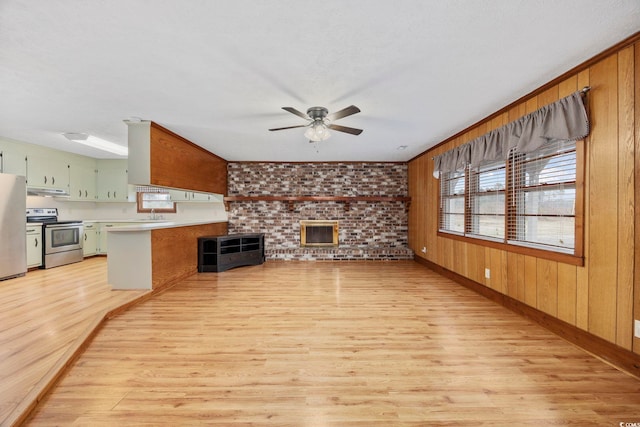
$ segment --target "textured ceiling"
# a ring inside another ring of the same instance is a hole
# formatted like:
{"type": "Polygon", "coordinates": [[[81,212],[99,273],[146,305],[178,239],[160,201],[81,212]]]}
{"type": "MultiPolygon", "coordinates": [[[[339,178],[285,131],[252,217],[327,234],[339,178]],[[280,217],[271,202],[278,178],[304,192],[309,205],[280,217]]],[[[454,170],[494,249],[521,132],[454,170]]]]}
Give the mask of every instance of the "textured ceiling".
{"type": "Polygon", "coordinates": [[[228,160],[303,161],[401,161],[409,159],[640,30],[640,0],[328,0],[317,2],[294,0],[58,0],[34,1],[0,0],[0,137],[42,145],[99,158],[109,156],[65,140],[63,132],[85,132],[126,146],[128,128],[122,121],[134,117],[156,122],[228,160]],[[330,140],[310,145],[299,128],[269,133],[270,128],[303,124],[303,120],[280,109],[286,105],[302,111],[317,104],[334,112],[354,103],[363,111],[335,123],[365,130],[358,136],[334,132],[330,140]]]}

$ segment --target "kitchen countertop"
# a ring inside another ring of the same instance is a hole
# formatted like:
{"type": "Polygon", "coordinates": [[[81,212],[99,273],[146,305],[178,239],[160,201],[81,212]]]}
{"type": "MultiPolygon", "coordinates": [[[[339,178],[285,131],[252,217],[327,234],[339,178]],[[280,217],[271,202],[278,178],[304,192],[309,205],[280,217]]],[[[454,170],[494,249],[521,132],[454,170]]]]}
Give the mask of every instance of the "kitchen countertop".
{"type": "MultiPolygon", "coordinates": [[[[225,220],[208,220],[203,219],[199,220],[174,221],[160,220],[151,221],[153,220],[139,221],[141,224],[129,225],[119,227],[109,228],[108,231],[120,233],[124,232],[141,231],[145,231],[157,229],[172,228],[189,226],[228,222],[225,220]]],[[[136,222],[134,221],[120,221],[123,222],[136,222]]],[[[96,221],[99,222],[108,222],[106,221],[96,221]]],[[[116,221],[108,221],[112,223],[116,221]]]]}
{"type": "Polygon", "coordinates": [[[172,220],[166,219],[146,219],[136,218],[134,219],[91,219],[83,220],[83,222],[97,222],[118,223],[146,223],[167,222],[172,220]]]}

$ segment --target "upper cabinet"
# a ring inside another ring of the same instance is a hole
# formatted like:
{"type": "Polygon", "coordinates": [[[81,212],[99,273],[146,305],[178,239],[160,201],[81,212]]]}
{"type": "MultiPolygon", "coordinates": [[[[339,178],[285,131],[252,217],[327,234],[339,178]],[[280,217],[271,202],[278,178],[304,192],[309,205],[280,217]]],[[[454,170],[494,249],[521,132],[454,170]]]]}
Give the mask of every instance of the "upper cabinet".
{"type": "Polygon", "coordinates": [[[69,174],[69,163],[61,159],[53,158],[48,156],[32,155],[28,155],[26,160],[27,182],[27,187],[36,187],[60,189],[68,190],[70,177],[69,174]]]}
{"type": "Polygon", "coordinates": [[[182,190],[169,189],[168,191],[171,197],[171,201],[178,202],[222,202],[222,196],[215,194],[204,193],[182,190]]]}
{"type": "Polygon", "coordinates": [[[137,185],[147,185],[189,190],[198,192],[226,194],[227,188],[227,161],[153,122],[148,121],[127,122],[128,128],[129,163],[129,183],[137,185]]]}
{"type": "Polygon", "coordinates": [[[96,201],[96,183],[97,177],[96,160],[87,158],[86,160],[76,160],[71,162],[69,171],[70,173],[70,201],[96,201]]]}
{"type": "Polygon", "coordinates": [[[218,202],[219,200],[216,196],[215,194],[203,193],[195,192],[191,192],[190,196],[190,200],[196,202],[218,202]]]}
{"type": "Polygon", "coordinates": [[[132,198],[129,193],[128,176],[128,164],[127,160],[97,160],[97,201],[102,202],[123,202],[134,201],[135,197],[132,198]]]}
{"type": "Polygon", "coordinates": [[[19,175],[26,176],[26,158],[24,153],[19,152],[4,148],[5,147],[0,147],[0,172],[3,173],[19,175]]]}

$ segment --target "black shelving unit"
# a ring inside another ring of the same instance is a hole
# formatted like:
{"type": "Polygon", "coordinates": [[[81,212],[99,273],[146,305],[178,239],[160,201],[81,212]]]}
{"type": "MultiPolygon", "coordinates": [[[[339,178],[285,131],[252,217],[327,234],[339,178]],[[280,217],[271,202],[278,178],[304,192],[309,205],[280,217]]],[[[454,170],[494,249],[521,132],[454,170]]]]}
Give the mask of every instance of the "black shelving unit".
{"type": "Polygon", "coordinates": [[[249,233],[245,234],[238,234],[214,236],[204,236],[198,238],[198,272],[221,272],[236,267],[250,265],[258,265],[263,263],[265,259],[264,252],[264,233],[249,233]]]}

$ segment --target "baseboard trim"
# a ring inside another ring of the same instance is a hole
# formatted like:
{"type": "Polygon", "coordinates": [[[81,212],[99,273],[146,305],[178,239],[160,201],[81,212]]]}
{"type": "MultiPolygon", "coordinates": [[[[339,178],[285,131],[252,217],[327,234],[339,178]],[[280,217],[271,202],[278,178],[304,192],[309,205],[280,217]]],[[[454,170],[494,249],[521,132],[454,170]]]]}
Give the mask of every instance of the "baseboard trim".
{"type": "Polygon", "coordinates": [[[493,301],[518,314],[537,323],[553,333],[630,375],[640,379],[640,355],[634,353],[581,329],[521,302],[509,296],[500,293],[479,283],[458,274],[423,258],[416,256],[414,261],[493,301]]]}

